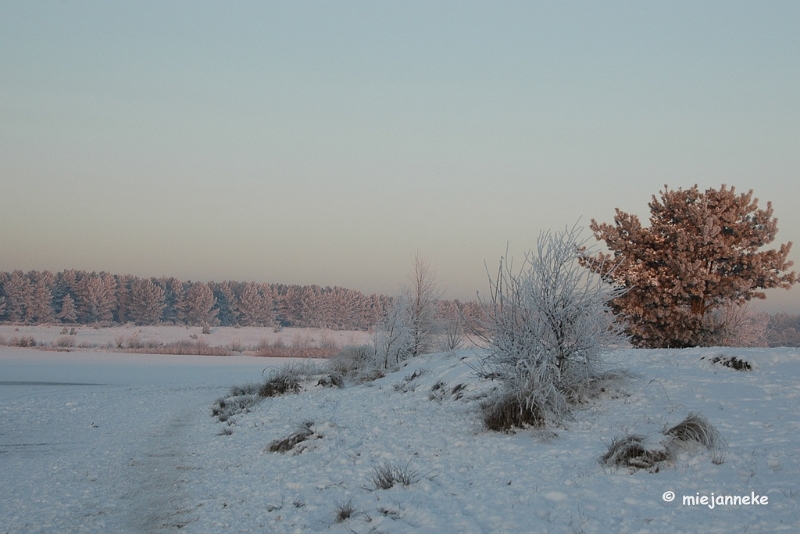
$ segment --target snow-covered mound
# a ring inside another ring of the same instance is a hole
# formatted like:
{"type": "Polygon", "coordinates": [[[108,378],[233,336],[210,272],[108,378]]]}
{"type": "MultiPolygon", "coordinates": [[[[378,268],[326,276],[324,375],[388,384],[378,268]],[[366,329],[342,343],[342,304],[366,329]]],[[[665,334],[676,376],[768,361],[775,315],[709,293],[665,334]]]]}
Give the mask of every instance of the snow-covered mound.
{"type": "Polygon", "coordinates": [[[229,394],[230,386],[262,381],[272,360],[238,358],[169,359],[169,365],[136,359],[137,355],[108,354],[109,363],[124,368],[123,379],[106,369],[93,375],[95,360],[81,364],[85,380],[62,358],[78,356],[19,349],[0,350],[2,417],[0,424],[0,532],[132,531],[243,532],[719,532],[797,532],[800,528],[800,385],[800,349],[721,349],[619,350],[608,355],[609,366],[634,373],[622,391],[611,389],[573,413],[561,428],[498,433],[484,429],[478,404],[498,383],[478,378],[473,370],[480,354],[472,350],[424,356],[408,361],[402,369],[372,382],[340,388],[306,381],[306,391],[267,398],[222,422],[211,416],[214,401],[229,394]],[[702,414],[727,444],[722,459],[704,447],[679,447],[673,461],[654,471],[601,464],[614,438],[638,434],[650,450],[664,445],[666,431],[692,413],[702,414]],[[102,385],[45,386],[20,384],[33,379],[26,373],[41,373],[46,381],[96,382],[102,385]],[[49,365],[30,369],[22,361],[34,354],[49,365]],[[730,498],[728,504],[698,504],[713,495],[730,498]],[[738,370],[725,364],[734,359],[748,362],[751,370],[738,370]],[[225,371],[225,360],[238,368],[225,371]]]}

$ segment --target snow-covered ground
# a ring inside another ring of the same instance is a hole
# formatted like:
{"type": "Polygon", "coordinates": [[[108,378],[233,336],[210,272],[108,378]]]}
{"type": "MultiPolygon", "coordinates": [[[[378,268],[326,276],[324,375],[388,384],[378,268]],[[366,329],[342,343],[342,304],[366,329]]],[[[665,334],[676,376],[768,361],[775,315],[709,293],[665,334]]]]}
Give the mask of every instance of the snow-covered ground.
{"type": "Polygon", "coordinates": [[[224,424],[211,416],[211,405],[232,386],[261,380],[265,367],[283,364],[280,360],[242,357],[155,356],[94,352],[61,353],[2,347],[0,357],[0,533],[37,532],[155,532],[178,530],[203,533],[232,532],[612,532],[799,532],[800,523],[800,349],[764,349],[619,350],[609,355],[611,365],[635,372],[623,395],[610,394],[578,411],[549,438],[530,430],[507,434],[484,431],[477,412],[478,398],[494,385],[478,379],[467,364],[476,360],[475,351],[422,356],[378,381],[344,389],[316,387],[302,393],[267,399],[224,424]],[[654,434],[682,420],[690,412],[701,412],[729,442],[723,464],[714,464],[707,450],[681,452],[675,465],[655,473],[603,467],[597,461],[615,436],[631,433],[654,434]],[[372,480],[376,467],[391,461],[413,476],[411,485],[375,490],[372,480]],[[712,495],[767,496],[767,505],[683,505],[683,496],[712,495]],[[292,433],[306,422],[315,433],[288,453],[267,452],[269,444],[292,433]],[[741,373],[709,362],[717,354],[745,358],[756,368],[741,373]],[[349,519],[337,523],[337,510],[349,503],[354,511],[349,519]],[[662,498],[670,490],[677,496],[671,503],[662,498]],[[459,383],[465,386],[456,395],[450,394],[459,383]]]}

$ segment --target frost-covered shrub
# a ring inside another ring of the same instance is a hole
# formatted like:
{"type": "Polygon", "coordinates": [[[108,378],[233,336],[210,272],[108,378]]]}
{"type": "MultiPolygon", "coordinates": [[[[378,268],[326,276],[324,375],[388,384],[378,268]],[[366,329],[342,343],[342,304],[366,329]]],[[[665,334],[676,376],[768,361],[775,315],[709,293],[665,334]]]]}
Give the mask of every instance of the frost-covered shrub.
{"type": "Polygon", "coordinates": [[[375,363],[378,368],[386,370],[394,367],[401,362],[413,356],[414,341],[412,333],[412,307],[407,295],[401,295],[394,298],[383,322],[377,326],[375,337],[375,363]]]}
{"type": "Polygon", "coordinates": [[[557,233],[540,233],[536,251],[528,252],[519,271],[515,271],[509,258],[502,258],[496,279],[490,277],[491,299],[482,303],[486,318],[484,340],[488,349],[480,370],[484,376],[500,379],[504,385],[496,397],[485,402],[483,408],[487,424],[491,428],[531,425],[542,426],[548,421],[558,422],[600,373],[602,352],[626,342],[620,327],[616,322],[606,303],[624,293],[621,288],[609,285],[598,275],[579,265],[578,260],[590,252],[578,238],[581,228],[574,227],[557,233]]]}
{"type": "Polygon", "coordinates": [[[368,345],[346,347],[338,353],[330,358],[327,363],[332,379],[337,375],[355,382],[360,383],[371,381],[384,376],[384,372],[381,369],[377,361],[375,347],[368,345]]]}

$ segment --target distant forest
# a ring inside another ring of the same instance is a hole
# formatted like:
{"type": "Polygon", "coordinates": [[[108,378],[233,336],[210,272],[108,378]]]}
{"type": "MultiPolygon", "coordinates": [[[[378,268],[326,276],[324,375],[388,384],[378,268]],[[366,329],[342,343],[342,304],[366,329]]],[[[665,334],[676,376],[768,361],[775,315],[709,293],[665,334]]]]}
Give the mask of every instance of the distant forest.
{"type": "MultiPolygon", "coordinates": [[[[239,326],[282,326],[327,328],[337,330],[368,330],[384,318],[392,301],[391,297],[376,294],[366,295],[361,292],[340,287],[325,287],[227,281],[221,282],[185,282],[172,277],[149,278],[74,270],[65,270],[54,274],[48,271],[0,272],[0,321],[31,324],[52,323],[108,324],[132,322],[139,325],[167,324],[239,326]]],[[[438,303],[442,316],[462,314],[473,316],[479,313],[479,306],[476,302],[442,301],[438,303]]]]}

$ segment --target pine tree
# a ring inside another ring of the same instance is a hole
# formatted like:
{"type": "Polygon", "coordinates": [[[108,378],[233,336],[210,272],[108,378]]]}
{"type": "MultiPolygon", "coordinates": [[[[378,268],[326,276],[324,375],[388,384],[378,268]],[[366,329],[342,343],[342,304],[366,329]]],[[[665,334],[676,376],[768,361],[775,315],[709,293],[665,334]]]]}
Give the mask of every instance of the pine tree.
{"type": "Polygon", "coordinates": [[[626,320],[628,333],[635,345],[643,347],[689,347],[712,343],[721,325],[711,319],[716,311],[732,305],[741,305],[754,298],[765,298],[762,289],[781,287],[787,289],[798,280],[795,272],[785,273],[792,264],[787,258],[792,242],[780,246],[778,250],[758,250],[773,241],[778,230],[770,202],[765,210],[759,210],[752,191],[737,195],[734,188],[709,189],[702,193],[696,185],[690,189],[670,191],[668,187],[650,202],[650,227],[644,228],[637,217],[617,209],[613,225],[592,221],[590,227],[598,240],[605,241],[612,254],[599,254],[583,259],[583,264],[625,286],[629,291],[613,301],[613,309],[626,320]],[[616,264],[614,270],[607,270],[610,264],[616,264]]]}
{"type": "Polygon", "coordinates": [[[142,325],[147,325],[156,324],[160,322],[165,305],[164,294],[164,289],[151,279],[135,279],[131,285],[131,307],[129,311],[129,318],[137,324],[142,325]]]}
{"type": "Polygon", "coordinates": [[[272,300],[262,293],[260,284],[253,282],[240,284],[236,293],[236,306],[237,322],[243,326],[263,326],[272,323],[272,300]]]}
{"type": "Polygon", "coordinates": [[[74,300],[69,293],[63,296],[61,310],[56,317],[63,322],[70,323],[76,322],[77,316],[77,309],[75,305],[74,300]]]}
{"type": "Polygon", "coordinates": [[[6,319],[13,322],[23,321],[28,316],[28,309],[31,304],[31,300],[33,289],[28,279],[22,271],[14,270],[4,284],[4,290],[6,297],[6,319]]]}
{"type": "Polygon", "coordinates": [[[98,322],[107,323],[113,321],[113,312],[116,305],[116,280],[106,273],[83,275],[78,284],[78,291],[80,315],[83,321],[89,323],[98,322]]]}
{"type": "Polygon", "coordinates": [[[26,319],[31,322],[38,323],[44,323],[52,321],[54,317],[52,302],[53,300],[53,288],[55,284],[55,277],[51,272],[47,271],[40,272],[32,271],[27,274],[31,286],[30,301],[26,311],[26,319]]]}
{"type": "Polygon", "coordinates": [[[194,325],[211,325],[216,323],[218,310],[215,306],[216,302],[212,291],[208,284],[202,283],[193,283],[189,282],[188,287],[185,293],[185,303],[184,307],[185,311],[187,324],[194,325]]]}

